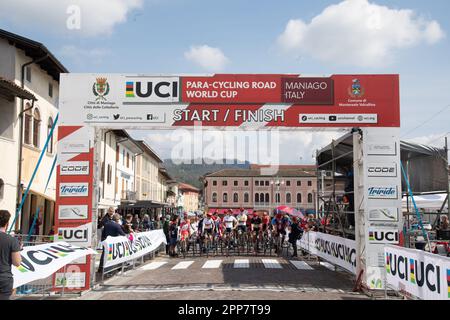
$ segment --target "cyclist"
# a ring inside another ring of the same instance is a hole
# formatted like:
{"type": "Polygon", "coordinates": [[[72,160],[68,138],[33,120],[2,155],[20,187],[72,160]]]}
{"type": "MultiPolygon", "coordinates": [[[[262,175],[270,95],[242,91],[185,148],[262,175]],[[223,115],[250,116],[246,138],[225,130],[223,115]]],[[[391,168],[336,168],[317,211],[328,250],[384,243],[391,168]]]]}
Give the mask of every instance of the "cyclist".
{"type": "Polygon", "coordinates": [[[202,230],[202,234],[204,238],[208,237],[211,241],[214,233],[215,227],[215,223],[212,217],[212,213],[208,212],[207,217],[203,219],[202,230]]]}
{"type": "MultiPolygon", "coordinates": [[[[250,221],[251,225],[251,230],[253,234],[253,239],[256,243],[257,238],[261,238],[260,237],[262,229],[262,220],[258,213],[254,211],[253,216],[250,221]]],[[[259,245],[258,242],[257,245],[259,245]]],[[[258,250],[258,248],[255,249],[258,250]]]]}
{"type": "Polygon", "coordinates": [[[272,223],[276,237],[281,237],[281,243],[284,243],[285,238],[286,234],[286,229],[289,225],[289,220],[286,216],[281,213],[277,213],[273,219],[272,218],[272,223]]]}
{"type": "Polygon", "coordinates": [[[185,219],[180,223],[179,231],[180,229],[180,241],[185,241],[187,245],[186,246],[186,251],[189,251],[189,245],[188,241],[192,233],[191,222],[190,224],[190,220],[186,215],[185,219]]]}
{"type": "Polygon", "coordinates": [[[270,220],[270,218],[267,212],[265,211],[263,212],[262,223],[262,231],[264,232],[268,231],[270,220]]]}
{"type": "Polygon", "coordinates": [[[244,210],[244,209],[241,208],[241,212],[240,213],[237,217],[238,225],[237,227],[238,231],[242,231],[244,233],[248,232],[247,231],[247,216],[244,210]]]}
{"type": "Polygon", "coordinates": [[[232,215],[232,211],[233,210],[229,209],[226,214],[226,215],[223,219],[223,224],[225,227],[225,234],[228,239],[230,237],[232,232],[236,229],[236,226],[238,222],[236,218],[232,215]]]}

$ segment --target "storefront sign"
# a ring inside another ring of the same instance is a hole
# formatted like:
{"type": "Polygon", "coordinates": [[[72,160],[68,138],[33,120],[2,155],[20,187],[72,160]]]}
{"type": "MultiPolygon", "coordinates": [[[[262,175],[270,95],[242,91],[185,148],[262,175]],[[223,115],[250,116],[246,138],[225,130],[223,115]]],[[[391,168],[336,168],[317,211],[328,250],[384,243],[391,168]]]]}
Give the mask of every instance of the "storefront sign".
{"type": "Polygon", "coordinates": [[[134,233],[134,239],[132,242],[126,237],[109,237],[102,242],[104,253],[104,262],[103,266],[106,268],[128,261],[138,258],[151,252],[159,248],[162,243],[166,244],[166,238],[162,229],[138,233],[134,233]]]}
{"type": "Polygon", "coordinates": [[[387,246],[384,248],[386,280],[390,287],[403,292],[425,300],[450,300],[450,258],[441,256],[418,250],[392,246],[387,246]]]}
{"type": "Polygon", "coordinates": [[[57,242],[27,247],[25,246],[21,252],[22,260],[20,267],[12,267],[12,271],[14,279],[14,289],[20,286],[39,279],[43,279],[48,277],[66,265],[77,259],[90,254],[97,254],[94,250],[87,248],[75,246],[66,242],[57,242]]]}
{"type": "Polygon", "coordinates": [[[347,270],[356,275],[356,241],[318,232],[305,232],[299,241],[299,245],[302,249],[307,251],[347,270]]]}

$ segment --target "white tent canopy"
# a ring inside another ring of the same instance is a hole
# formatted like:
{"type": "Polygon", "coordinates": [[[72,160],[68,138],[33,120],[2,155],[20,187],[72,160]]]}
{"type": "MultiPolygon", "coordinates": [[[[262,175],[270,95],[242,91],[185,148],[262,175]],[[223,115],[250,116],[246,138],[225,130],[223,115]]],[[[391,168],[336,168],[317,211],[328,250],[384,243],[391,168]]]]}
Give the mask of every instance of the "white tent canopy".
{"type": "MultiPolygon", "coordinates": [[[[439,210],[446,199],[446,193],[439,193],[441,194],[418,195],[413,197],[419,210],[420,209],[439,210]]],[[[405,195],[402,199],[402,208],[406,210],[407,206],[407,198],[405,195]]],[[[408,199],[409,203],[409,209],[413,208],[413,204],[410,196],[408,199]]],[[[446,212],[448,211],[448,202],[446,201],[443,211],[446,212]]]]}

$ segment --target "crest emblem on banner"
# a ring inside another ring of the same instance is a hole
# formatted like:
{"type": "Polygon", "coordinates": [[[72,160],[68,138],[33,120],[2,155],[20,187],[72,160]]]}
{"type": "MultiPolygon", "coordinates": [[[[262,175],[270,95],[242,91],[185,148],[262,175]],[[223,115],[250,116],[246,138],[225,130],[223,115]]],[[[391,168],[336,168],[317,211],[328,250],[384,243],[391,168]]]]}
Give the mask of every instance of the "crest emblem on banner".
{"type": "Polygon", "coordinates": [[[94,83],[92,88],[93,92],[96,97],[96,101],[106,101],[106,100],[105,96],[109,93],[110,89],[110,86],[108,82],[107,83],[107,78],[96,78],[96,82],[94,83]]]}
{"type": "Polygon", "coordinates": [[[353,79],[352,81],[352,85],[348,88],[348,92],[351,97],[354,98],[358,98],[363,96],[365,92],[365,91],[364,87],[362,87],[359,79],[353,79]]]}

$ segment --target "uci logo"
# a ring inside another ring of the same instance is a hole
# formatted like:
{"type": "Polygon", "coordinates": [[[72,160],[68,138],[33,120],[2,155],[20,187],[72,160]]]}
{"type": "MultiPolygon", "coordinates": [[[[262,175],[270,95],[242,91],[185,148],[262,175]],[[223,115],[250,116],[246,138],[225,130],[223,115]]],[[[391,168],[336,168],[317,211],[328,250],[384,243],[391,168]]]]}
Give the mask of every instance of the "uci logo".
{"type": "Polygon", "coordinates": [[[68,241],[73,241],[77,242],[82,241],[86,241],[88,238],[88,230],[75,230],[71,229],[67,230],[60,230],[59,233],[59,238],[68,241]]]}
{"type": "Polygon", "coordinates": [[[369,231],[369,241],[371,242],[392,243],[398,243],[399,239],[398,231],[384,231],[378,230],[376,231],[369,231]]]}
{"type": "Polygon", "coordinates": [[[145,82],[139,81],[126,81],[126,97],[131,98],[139,97],[142,98],[154,98],[155,100],[171,98],[179,98],[178,89],[178,81],[149,81],[145,82]]]}

